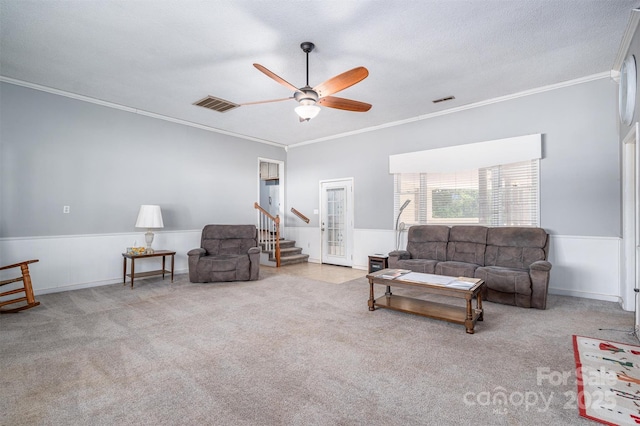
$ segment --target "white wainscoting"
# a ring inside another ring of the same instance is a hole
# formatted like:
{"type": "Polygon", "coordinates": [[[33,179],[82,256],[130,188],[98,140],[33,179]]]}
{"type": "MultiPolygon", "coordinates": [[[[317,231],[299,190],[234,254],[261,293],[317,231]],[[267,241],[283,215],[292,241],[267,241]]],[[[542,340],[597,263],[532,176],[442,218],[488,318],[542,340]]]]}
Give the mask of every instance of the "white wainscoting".
{"type": "Polygon", "coordinates": [[[621,239],[613,237],[597,237],[552,235],[550,239],[549,260],[552,264],[549,293],[620,302],[626,310],[633,310],[634,306],[628,307],[629,303],[624,303],[621,291],[621,239]]]}
{"type": "MultiPolygon", "coordinates": [[[[633,300],[629,301],[629,296],[622,295],[620,266],[621,256],[621,239],[614,237],[571,236],[551,235],[549,260],[552,264],[549,293],[555,294],[619,302],[624,309],[632,311],[634,307],[633,300]]],[[[354,249],[353,268],[368,270],[368,256],[377,253],[387,254],[395,248],[395,232],[390,230],[354,229],[354,249]]],[[[298,246],[303,248],[303,253],[310,255],[310,262],[321,263],[321,236],[319,228],[299,227],[286,227],[287,238],[296,240],[298,246]]],[[[400,248],[406,247],[406,231],[401,238],[400,248]]]]}
{"type": "MultiPolygon", "coordinates": [[[[30,259],[40,259],[39,263],[30,266],[35,295],[122,282],[123,264],[121,253],[135,241],[143,246],[144,233],[112,234],[14,238],[0,239],[0,266],[30,259]]],[[[549,293],[620,302],[625,310],[634,310],[633,301],[625,300],[620,283],[621,238],[551,235],[549,261],[553,264],[549,293]]],[[[354,233],[354,249],[353,268],[366,270],[368,266],[368,256],[377,253],[387,253],[395,248],[395,232],[390,230],[356,229],[354,233]]],[[[201,230],[157,232],[153,245],[157,249],[168,249],[176,251],[175,262],[175,274],[188,273],[187,251],[200,245],[201,230]]],[[[319,228],[303,227],[286,227],[286,238],[295,240],[304,253],[310,255],[309,262],[321,263],[321,234],[319,228]]],[[[137,263],[137,270],[142,271],[158,269],[159,259],[146,259],[137,263]]],[[[406,247],[406,231],[399,246],[406,247]]],[[[16,273],[4,271],[0,278],[16,273]]]]}
{"type": "MultiPolygon", "coordinates": [[[[0,239],[0,266],[31,259],[39,259],[38,263],[33,264],[29,267],[35,295],[123,282],[123,258],[121,254],[137,240],[138,246],[145,246],[143,233],[122,233],[117,234],[82,235],[41,237],[9,238],[0,239]]],[[[175,274],[188,272],[187,251],[200,246],[201,230],[175,231],[156,232],[153,244],[154,249],[165,249],[176,251],[175,260],[175,274]]],[[[136,270],[141,272],[160,269],[161,257],[136,261],[136,270]]],[[[17,276],[15,271],[4,271],[3,276],[17,276]]]]}

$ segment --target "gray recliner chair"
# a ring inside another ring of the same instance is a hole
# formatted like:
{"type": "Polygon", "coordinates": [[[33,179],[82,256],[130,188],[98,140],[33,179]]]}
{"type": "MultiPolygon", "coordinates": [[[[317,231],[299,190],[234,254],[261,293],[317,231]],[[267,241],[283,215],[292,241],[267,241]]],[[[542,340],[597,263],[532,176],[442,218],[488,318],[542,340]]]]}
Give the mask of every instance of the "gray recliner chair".
{"type": "Polygon", "coordinates": [[[256,227],[252,225],[206,225],[202,232],[201,247],[188,251],[189,269],[189,278],[191,282],[198,283],[229,281],[242,281],[257,280],[259,275],[260,257],[261,250],[258,246],[258,236],[256,227]]]}

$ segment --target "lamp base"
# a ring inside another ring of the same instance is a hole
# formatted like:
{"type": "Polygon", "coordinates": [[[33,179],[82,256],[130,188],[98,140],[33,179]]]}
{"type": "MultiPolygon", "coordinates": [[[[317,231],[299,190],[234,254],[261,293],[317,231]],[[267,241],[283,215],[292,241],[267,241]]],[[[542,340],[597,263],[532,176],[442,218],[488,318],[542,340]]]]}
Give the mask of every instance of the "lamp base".
{"type": "Polygon", "coordinates": [[[149,229],[145,234],[145,239],[147,246],[145,252],[145,254],[152,254],[155,252],[154,251],[151,246],[154,238],[154,236],[153,232],[149,229]]]}

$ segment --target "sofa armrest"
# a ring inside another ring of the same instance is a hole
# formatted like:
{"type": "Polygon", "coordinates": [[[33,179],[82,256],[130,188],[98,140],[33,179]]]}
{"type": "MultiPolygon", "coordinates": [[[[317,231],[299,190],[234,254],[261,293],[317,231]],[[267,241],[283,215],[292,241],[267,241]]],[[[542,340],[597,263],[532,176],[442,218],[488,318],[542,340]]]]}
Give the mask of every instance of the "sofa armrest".
{"type": "Polygon", "coordinates": [[[410,259],[411,255],[408,251],[404,250],[396,250],[389,253],[388,263],[388,267],[391,268],[398,268],[398,262],[399,260],[410,259]]]}
{"type": "Polygon", "coordinates": [[[188,262],[189,276],[190,282],[199,282],[199,279],[197,271],[197,266],[200,258],[206,255],[206,249],[202,248],[191,249],[188,253],[188,262]]]}
{"type": "Polygon", "coordinates": [[[552,267],[551,263],[547,261],[544,261],[540,260],[542,261],[537,261],[532,263],[529,268],[531,270],[543,271],[547,271],[548,273],[552,267]]]}
{"type": "Polygon", "coordinates": [[[194,256],[201,257],[205,255],[206,254],[206,250],[203,248],[195,248],[197,249],[193,249],[188,252],[188,256],[194,256]]]}
{"type": "Polygon", "coordinates": [[[250,261],[250,280],[257,280],[259,277],[260,259],[261,247],[252,247],[247,251],[250,261]]]}
{"type": "Polygon", "coordinates": [[[397,250],[389,253],[389,257],[394,257],[398,259],[410,259],[411,257],[410,253],[408,251],[404,250],[397,250]]]}
{"type": "Polygon", "coordinates": [[[551,263],[547,261],[536,261],[531,264],[529,268],[529,273],[531,281],[531,308],[546,309],[546,304],[550,277],[551,263]]]}

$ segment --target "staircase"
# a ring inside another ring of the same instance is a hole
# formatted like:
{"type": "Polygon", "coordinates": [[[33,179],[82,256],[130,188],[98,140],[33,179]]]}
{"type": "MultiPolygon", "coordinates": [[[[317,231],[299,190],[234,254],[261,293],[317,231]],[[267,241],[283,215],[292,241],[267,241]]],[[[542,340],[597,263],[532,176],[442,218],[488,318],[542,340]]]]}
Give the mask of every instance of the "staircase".
{"type": "MultiPolygon", "coordinates": [[[[308,262],[309,254],[302,254],[302,248],[295,246],[296,242],[291,240],[286,240],[282,239],[279,241],[280,249],[280,266],[284,266],[289,265],[308,262]]],[[[273,266],[277,266],[274,250],[267,250],[264,244],[262,245],[261,262],[262,265],[273,266]]]]}
{"type": "MultiPolygon", "coordinates": [[[[256,202],[254,205],[258,215],[258,243],[261,248],[260,263],[262,265],[278,267],[288,265],[308,262],[309,255],[302,254],[302,248],[295,247],[295,241],[287,240],[280,237],[280,220],[279,216],[272,216],[256,202]]],[[[296,210],[292,208],[292,212],[297,216],[306,219],[307,224],[310,220],[296,210]]]]}

